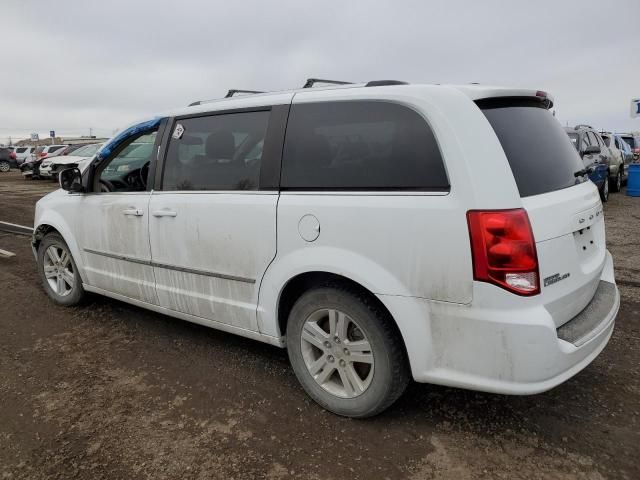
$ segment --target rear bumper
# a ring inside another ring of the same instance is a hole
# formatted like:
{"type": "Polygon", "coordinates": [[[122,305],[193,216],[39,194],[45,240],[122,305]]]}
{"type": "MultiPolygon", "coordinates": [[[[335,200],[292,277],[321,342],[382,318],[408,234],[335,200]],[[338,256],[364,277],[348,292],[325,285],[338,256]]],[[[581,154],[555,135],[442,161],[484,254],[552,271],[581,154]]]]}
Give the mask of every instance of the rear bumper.
{"type": "Polygon", "coordinates": [[[507,394],[535,394],[551,389],[572,377],[593,361],[604,348],[612,334],[620,302],[620,296],[613,278],[612,256],[608,253],[597,293],[584,310],[560,328],[556,328],[551,316],[544,306],[505,310],[494,310],[464,305],[432,303],[430,310],[431,352],[422,365],[412,364],[413,375],[416,381],[507,394]]]}

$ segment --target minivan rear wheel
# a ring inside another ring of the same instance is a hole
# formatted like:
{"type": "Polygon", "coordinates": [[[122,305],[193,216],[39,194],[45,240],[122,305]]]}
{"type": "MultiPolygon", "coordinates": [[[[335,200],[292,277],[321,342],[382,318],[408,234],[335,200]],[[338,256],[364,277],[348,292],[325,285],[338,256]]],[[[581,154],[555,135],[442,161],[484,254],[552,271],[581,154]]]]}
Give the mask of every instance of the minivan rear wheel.
{"type": "Polygon", "coordinates": [[[0,172],[8,172],[10,169],[10,163],[6,161],[0,161],[0,172]]]}
{"type": "Polygon", "coordinates": [[[295,374],[309,396],[326,409],[339,415],[360,418],[376,415],[391,405],[403,392],[409,381],[409,370],[402,342],[396,328],[388,314],[363,295],[342,287],[332,287],[310,289],[298,299],[292,308],[287,326],[287,346],[290,360],[295,374]]]}
{"type": "Polygon", "coordinates": [[[83,298],[85,294],[76,264],[64,239],[58,233],[50,233],[43,238],[38,247],[38,269],[46,292],[51,299],[59,305],[70,306],[78,304],[83,298]]]}

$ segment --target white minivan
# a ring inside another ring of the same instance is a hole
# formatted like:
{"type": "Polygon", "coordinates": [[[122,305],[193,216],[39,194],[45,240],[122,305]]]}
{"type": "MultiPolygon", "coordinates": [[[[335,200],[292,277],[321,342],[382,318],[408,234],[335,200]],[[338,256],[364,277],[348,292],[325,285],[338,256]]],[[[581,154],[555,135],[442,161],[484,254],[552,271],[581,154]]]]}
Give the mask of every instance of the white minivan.
{"type": "Polygon", "coordinates": [[[563,129],[549,111],[553,99],[542,91],[480,86],[411,85],[389,80],[360,84],[334,85],[202,102],[134,124],[108,142],[83,173],[73,168],[60,173],[61,188],[37,202],[33,246],[46,293],[58,304],[74,305],[91,291],[175,317],[287,348],[293,370],[306,392],[323,407],[342,416],[365,417],[381,412],[400,396],[410,380],[508,394],[534,394],[557,386],[587,366],[604,348],[612,333],[620,301],[610,253],[606,250],[603,208],[597,191],[563,129]]]}

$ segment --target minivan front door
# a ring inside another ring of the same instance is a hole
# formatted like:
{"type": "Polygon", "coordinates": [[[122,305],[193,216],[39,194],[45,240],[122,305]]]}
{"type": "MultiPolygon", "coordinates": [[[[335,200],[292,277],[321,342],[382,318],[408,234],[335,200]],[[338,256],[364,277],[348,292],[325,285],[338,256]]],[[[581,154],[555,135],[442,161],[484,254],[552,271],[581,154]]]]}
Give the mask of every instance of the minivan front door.
{"type": "Polygon", "coordinates": [[[102,291],[157,305],[149,241],[148,214],[150,193],[147,189],[147,179],[150,163],[155,160],[157,130],[133,136],[119,146],[98,168],[95,192],[84,194],[78,203],[78,216],[83,219],[76,223],[76,234],[85,266],[86,279],[89,286],[102,291]]]}
{"type": "Polygon", "coordinates": [[[278,190],[264,188],[264,174],[271,162],[280,155],[282,138],[267,133],[273,113],[270,107],[257,110],[176,118],[165,156],[161,190],[152,193],[149,210],[150,240],[159,304],[165,308],[211,322],[254,332],[258,331],[256,313],[260,280],[276,252],[276,213],[278,190]]]}

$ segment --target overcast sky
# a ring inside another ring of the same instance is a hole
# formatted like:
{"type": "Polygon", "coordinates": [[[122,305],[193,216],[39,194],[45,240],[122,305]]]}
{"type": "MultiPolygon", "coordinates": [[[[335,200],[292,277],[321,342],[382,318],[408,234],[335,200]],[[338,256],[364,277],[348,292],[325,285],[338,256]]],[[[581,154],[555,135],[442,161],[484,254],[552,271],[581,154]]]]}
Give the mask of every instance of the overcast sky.
{"type": "Polygon", "coordinates": [[[131,0],[42,2],[1,0],[0,13],[2,20],[0,94],[0,142],[5,143],[9,134],[16,140],[36,131],[45,137],[52,128],[60,135],[94,134],[111,137],[114,130],[142,117],[187,104],[196,99],[222,97],[229,88],[280,90],[301,86],[309,76],[357,81],[392,78],[417,83],[477,83],[545,89],[555,96],[557,116],[563,124],[588,123],[599,129],[640,130],[640,119],[630,119],[630,98],[640,97],[640,0],[601,1],[402,1],[231,1],[182,0],[170,2],[131,0]]]}

